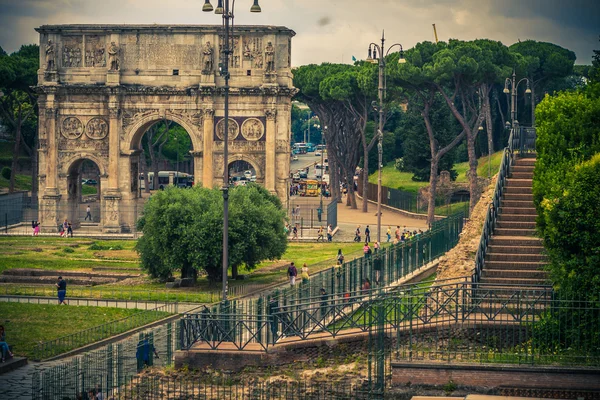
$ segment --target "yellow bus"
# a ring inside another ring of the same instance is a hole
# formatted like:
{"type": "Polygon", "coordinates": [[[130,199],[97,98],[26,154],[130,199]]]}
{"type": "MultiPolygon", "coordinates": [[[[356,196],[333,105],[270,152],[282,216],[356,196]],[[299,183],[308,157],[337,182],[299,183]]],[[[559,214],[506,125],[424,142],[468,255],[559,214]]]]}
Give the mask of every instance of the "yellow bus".
{"type": "Polygon", "coordinates": [[[299,183],[300,187],[299,194],[302,196],[312,197],[316,197],[319,196],[319,188],[318,181],[314,180],[301,180],[299,183]]]}

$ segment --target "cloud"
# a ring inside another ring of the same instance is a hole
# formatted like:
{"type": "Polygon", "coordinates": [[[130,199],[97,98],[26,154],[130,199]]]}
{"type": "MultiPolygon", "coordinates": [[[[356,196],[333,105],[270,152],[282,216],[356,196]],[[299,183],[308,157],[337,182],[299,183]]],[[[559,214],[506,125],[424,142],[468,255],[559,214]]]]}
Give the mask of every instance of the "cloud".
{"type": "MultiPolygon", "coordinates": [[[[432,24],[436,24],[440,40],[455,38],[466,40],[485,38],[499,40],[508,45],[526,39],[553,42],[576,52],[579,63],[590,63],[593,49],[600,47],[598,41],[600,14],[600,0],[501,0],[327,0],[261,0],[262,14],[250,14],[249,9],[253,0],[236,0],[236,24],[284,25],[296,31],[298,35],[293,39],[292,60],[294,65],[326,62],[351,62],[351,56],[364,59],[369,42],[380,40],[383,30],[389,44],[400,42],[406,49],[423,40],[434,40],[432,24]]],[[[8,51],[16,51],[21,44],[38,42],[39,38],[33,28],[45,24],[94,23],[138,24],[143,23],[176,24],[220,24],[220,19],[214,14],[201,12],[203,1],[197,0],[104,0],[100,2],[85,0],[0,0],[0,45],[8,51]]]]}

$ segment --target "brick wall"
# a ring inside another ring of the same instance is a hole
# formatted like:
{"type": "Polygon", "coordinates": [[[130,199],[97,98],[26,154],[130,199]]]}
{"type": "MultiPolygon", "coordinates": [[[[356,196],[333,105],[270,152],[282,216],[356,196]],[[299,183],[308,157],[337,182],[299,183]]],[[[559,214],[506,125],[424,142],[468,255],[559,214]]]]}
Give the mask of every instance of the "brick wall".
{"type": "Polygon", "coordinates": [[[451,381],[458,385],[492,388],[552,389],[600,391],[600,369],[594,369],[551,367],[532,367],[505,365],[461,364],[428,364],[412,362],[413,363],[392,363],[392,381],[394,385],[418,384],[433,385],[444,385],[451,381]]]}

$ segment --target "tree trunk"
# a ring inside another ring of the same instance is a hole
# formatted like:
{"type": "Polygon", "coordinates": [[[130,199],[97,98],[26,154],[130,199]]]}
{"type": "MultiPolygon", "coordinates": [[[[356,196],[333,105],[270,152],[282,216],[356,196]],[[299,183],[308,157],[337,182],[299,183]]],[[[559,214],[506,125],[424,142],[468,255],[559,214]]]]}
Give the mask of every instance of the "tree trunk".
{"type": "Polygon", "coordinates": [[[469,180],[470,202],[469,211],[471,212],[477,203],[478,199],[477,192],[478,194],[477,177],[477,169],[478,163],[475,150],[476,133],[474,134],[471,132],[467,132],[467,145],[469,164],[469,180]]]}
{"type": "Polygon", "coordinates": [[[369,156],[368,158],[369,151],[369,147],[364,142],[363,147],[363,160],[364,158],[363,166],[363,170],[362,179],[363,177],[362,188],[363,188],[362,193],[363,200],[362,207],[362,212],[368,212],[368,203],[367,188],[368,184],[369,166],[369,156]]]}
{"type": "Polygon", "coordinates": [[[347,204],[352,209],[357,209],[357,204],[355,192],[354,187],[354,176],[352,172],[346,171],[346,178],[348,183],[348,187],[347,204]]]}
{"type": "Polygon", "coordinates": [[[436,156],[432,157],[430,167],[430,179],[429,192],[428,207],[427,222],[430,228],[435,220],[435,201],[436,197],[437,181],[439,158],[436,156]]]}
{"type": "Polygon", "coordinates": [[[19,154],[20,153],[21,135],[22,118],[21,107],[19,106],[15,129],[16,129],[15,136],[15,142],[13,150],[13,156],[11,164],[11,172],[9,186],[9,193],[13,193],[15,188],[15,180],[17,171],[19,154]]]}
{"type": "Polygon", "coordinates": [[[501,104],[499,99],[499,95],[496,90],[495,92],[496,96],[495,97],[499,113],[501,117],[502,125],[502,129],[504,129],[506,124],[506,121],[505,116],[502,110],[501,104]]]}
{"type": "MultiPolygon", "coordinates": [[[[484,106],[486,110],[485,115],[486,121],[486,125],[488,141],[488,163],[491,163],[491,155],[494,151],[492,121],[491,110],[489,98],[490,92],[488,85],[484,85],[484,94],[483,92],[484,100],[484,106]]],[[[488,171],[491,171],[490,167],[492,166],[488,165],[488,171]]],[[[491,179],[491,173],[489,177],[491,179]]]]}
{"type": "Polygon", "coordinates": [[[191,266],[185,265],[181,270],[181,275],[182,279],[187,278],[191,278],[195,283],[197,279],[197,270],[195,269],[191,266]]]}
{"type": "Polygon", "coordinates": [[[234,280],[238,278],[238,266],[236,265],[232,265],[231,270],[232,268],[232,279],[234,279],[234,280]]]}

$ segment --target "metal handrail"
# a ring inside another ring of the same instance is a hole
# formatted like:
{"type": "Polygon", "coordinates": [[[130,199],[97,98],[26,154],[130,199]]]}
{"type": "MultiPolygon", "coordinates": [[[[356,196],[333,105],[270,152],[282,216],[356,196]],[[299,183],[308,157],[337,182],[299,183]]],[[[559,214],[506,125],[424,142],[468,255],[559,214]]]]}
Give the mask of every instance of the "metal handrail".
{"type": "Polygon", "coordinates": [[[472,283],[476,284],[479,283],[484,265],[487,252],[487,248],[496,226],[500,204],[504,191],[506,179],[508,178],[509,173],[514,161],[514,153],[515,129],[511,129],[508,141],[508,147],[504,148],[502,160],[500,165],[496,184],[492,198],[492,202],[488,206],[485,220],[480,240],[475,259],[475,268],[472,277],[472,283]]]}

